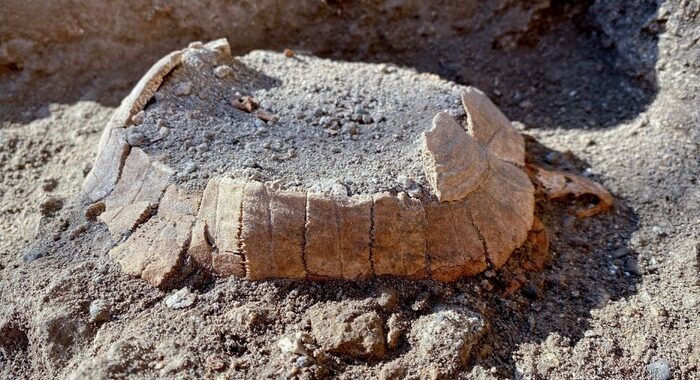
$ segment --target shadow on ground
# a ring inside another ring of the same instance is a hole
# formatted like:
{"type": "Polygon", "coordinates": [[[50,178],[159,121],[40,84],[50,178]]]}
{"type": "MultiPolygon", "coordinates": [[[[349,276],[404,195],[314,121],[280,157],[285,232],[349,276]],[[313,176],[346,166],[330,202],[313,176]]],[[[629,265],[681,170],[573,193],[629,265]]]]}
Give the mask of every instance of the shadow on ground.
{"type": "MultiPolygon", "coordinates": [[[[647,23],[658,7],[654,3],[625,7],[625,0],[608,6],[586,2],[553,1],[548,7],[526,3],[499,7],[489,3],[444,1],[428,4],[412,1],[399,2],[395,5],[328,2],[316,4],[305,15],[303,6],[292,15],[283,14],[284,9],[271,0],[240,13],[227,8],[205,12],[199,8],[193,21],[187,6],[155,7],[142,16],[138,5],[124,3],[119,11],[132,16],[110,32],[101,31],[99,23],[92,25],[81,19],[73,20],[77,26],[87,28],[80,34],[67,37],[54,30],[36,30],[45,40],[57,40],[38,53],[30,31],[12,32],[10,22],[0,33],[5,55],[0,57],[0,120],[7,123],[28,121],[47,116],[49,103],[73,103],[79,100],[92,100],[115,107],[146,69],[161,56],[194,40],[206,40],[227,36],[235,53],[242,54],[253,49],[281,50],[288,47],[330,58],[355,61],[388,62],[438,74],[447,79],[476,86],[487,92],[509,117],[523,121],[531,127],[562,128],[600,128],[611,127],[640,113],[655,97],[656,25],[647,23]],[[224,17],[234,18],[247,16],[240,24],[221,21],[224,17]],[[638,43],[630,43],[630,34],[637,36],[638,43]]],[[[9,6],[8,21],[21,22],[23,6],[9,6]]],[[[105,23],[113,21],[101,3],[94,3],[95,11],[107,13],[105,23]]]]}

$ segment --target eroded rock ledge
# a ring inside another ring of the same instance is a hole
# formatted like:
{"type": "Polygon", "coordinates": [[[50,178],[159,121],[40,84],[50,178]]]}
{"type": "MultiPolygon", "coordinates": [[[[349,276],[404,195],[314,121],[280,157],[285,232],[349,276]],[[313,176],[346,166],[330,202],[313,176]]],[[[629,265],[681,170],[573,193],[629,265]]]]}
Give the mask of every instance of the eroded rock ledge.
{"type": "Polygon", "coordinates": [[[391,276],[448,281],[480,273],[490,266],[497,268],[505,263],[513,251],[524,243],[534,219],[534,188],[522,166],[524,162],[524,144],[522,138],[506,118],[484,94],[470,87],[465,91],[462,99],[467,116],[467,129],[446,113],[438,113],[421,137],[425,173],[430,185],[430,195],[414,198],[403,192],[388,192],[347,196],[314,192],[282,190],[274,184],[234,178],[212,177],[202,192],[179,188],[174,180],[175,171],[127,143],[124,130],[154,95],[166,76],[191,50],[201,49],[231,57],[226,40],[217,40],[205,45],[195,43],[186,49],[169,54],[151,68],[117,110],[105,129],[96,164],[85,180],[84,191],[92,201],[105,203],[106,211],[100,216],[117,244],[109,253],[122,267],[125,272],[145,279],[156,286],[167,287],[195,272],[257,280],[280,278],[357,280],[378,276],[391,276]]]}

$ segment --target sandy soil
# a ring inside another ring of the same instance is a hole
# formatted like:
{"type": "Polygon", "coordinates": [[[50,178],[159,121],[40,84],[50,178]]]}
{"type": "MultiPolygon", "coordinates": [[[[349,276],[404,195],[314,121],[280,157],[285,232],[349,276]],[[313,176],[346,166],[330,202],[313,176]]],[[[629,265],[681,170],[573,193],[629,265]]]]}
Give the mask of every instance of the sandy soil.
{"type": "Polygon", "coordinates": [[[527,6],[515,1],[455,4],[412,1],[370,2],[262,1],[256,5],[213,1],[206,8],[185,3],[142,5],[126,1],[117,12],[105,2],[5,2],[0,5],[0,376],[4,378],[279,378],[397,378],[410,377],[604,379],[613,378],[700,379],[700,100],[700,5],[692,1],[643,2],[623,1],[568,4],[557,2],[527,6]],[[197,39],[206,40],[224,35],[234,42],[235,53],[288,47],[339,59],[399,64],[484,89],[511,119],[524,122],[530,161],[592,177],[616,195],[615,210],[595,218],[577,219],[570,212],[571,202],[538,204],[552,238],[552,260],[542,272],[522,271],[517,265],[452,284],[386,279],[355,283],[249,282],[229,278],[185,291],[162,291],[124,275],[105,255],[112,243],[102,224],[86,221],[79,187],[93,160],[99,135],[114,107],[148,66],[161,55],[197,39]],[[506,289],[514,277],[526,284],[512,295],[506,289]]]}

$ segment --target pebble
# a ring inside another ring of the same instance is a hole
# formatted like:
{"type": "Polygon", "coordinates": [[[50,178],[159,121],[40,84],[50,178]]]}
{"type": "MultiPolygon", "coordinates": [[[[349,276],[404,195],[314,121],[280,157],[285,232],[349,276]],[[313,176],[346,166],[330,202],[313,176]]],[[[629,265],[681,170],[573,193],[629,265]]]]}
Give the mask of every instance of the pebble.
{"type": "Polygon", "coordinates": [[[305,347],[304,342],[309,339],[308,334],[304,333],[297,333],[292,337],[284,337],[277,342],[278,349],[284,353],[299,355],[305,355],[309,350],[305,347]]]}
{"type": "Polygon", "coordinates": [[[48,217],[55,215],[59,211],[63,208],[64,202],[62,199],[54,196],[50,196],[43,201],[40,205],[40,210],[42,215],[48,217]]]}
{"type": "Polygon", "coordinates": [[[207,152],[209,149],[209,147],[207,143],[202,143],[198,145],[197,144],[196,151],[200,153],[207,152]]]}
{"type": "Polygon", "coordinates": [[[190,290],[186,287],[177,291],[166,297],[165,302],[166,306],[172,309],[181,309],[188,308],[193,305],[196,300],[196,294],[190,292],[190,290]]]}
{"type": "Polygon", "coordinates": [[[89,221],[93,221],[97,220],[97,217],[103,213],[106,209],[106,205],[103,201],[99,201],[92,204],[87,207],[84,215],[85,219],[89,221]]]}
{"type": "Polygon", "coordinates": [[[669,362],[667,360],[661,359],[662,360],[657,360],[647,365],[646,369],[651,378],[655,380],[667,380],[671,378],[672,374],[669,362]]]}
{"type": "Polygon", "coordinates": [[[50,192],[54,190],[57,186],[59,182],[57,179],[53,178],[45,178],[42,182],[42,189],[46,192],[50,192]]]}
{"type": "Polygon", "coordinates": [[[127,142],[130,146],[134,147],[138,147],[144,145],[146,142],[146,137],[143,133],[137,132],[132,132],[134,133],[130,133],[127,137],[127,142]]]}
{"type": "Polygon", "coordinates": [[[90,319],[93,322],[101,322],[109,319],[110,313],[110,304],[104,300],[98,299],[93,301],[90,305],[89,309],[90,319]]]}
{"type": "Polygon", "coordinates": [[[170,133],[170,129],[166,127],[161,127],[159,130],[159,136],[161,139],[167,137],[170,133]]]}
{"type": "Polygon", "coordinates": [[[255,118],[254,123],[255,127],[260,128],[265,128],[268,126],[266,122],[260,119],[255,118]]]}
{"type": "Polygon", "coordinates": [[[214,70],[214,75],[218,78],[224,78],[229,76],[233,74],[233,70],[230,66],[226,65],[220,65],[222,66],[217,66],[214,70]]]}
{"type": "Polygon", "coordinates": [[[344,124],[341,130],[344,134],[345,133],[352,135],[355,135],[359,133],[359,130],[357,124],[353,122],[349,122],[344,124]]]}
{"type": "Polygon", "coordinates": [[[176,87],[174,91],[175,95],[180,96],[186,96],[191,94],[192,87],[192,83],[188,81],[187,81],[179,83],[176,87]]]}
{"type": "Polygon", "coordinates": [[[134,125],[138,125],[142,124],[145,118],[145,111],[141,110],[131,118],[132,121],[134,125]]]}

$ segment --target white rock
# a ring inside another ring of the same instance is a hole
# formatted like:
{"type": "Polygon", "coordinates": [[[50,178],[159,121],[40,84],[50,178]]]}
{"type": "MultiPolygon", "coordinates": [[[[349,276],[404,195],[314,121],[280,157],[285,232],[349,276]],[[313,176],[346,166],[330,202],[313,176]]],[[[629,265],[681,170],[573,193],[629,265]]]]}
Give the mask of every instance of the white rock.
{"type": "Polygon", "coordinates": [[[187,308],[193,305],[196,300],[196,294],[190,292],[186,286],[165,298],[165,305],[172,309],[182,309],[187,308]]]}

